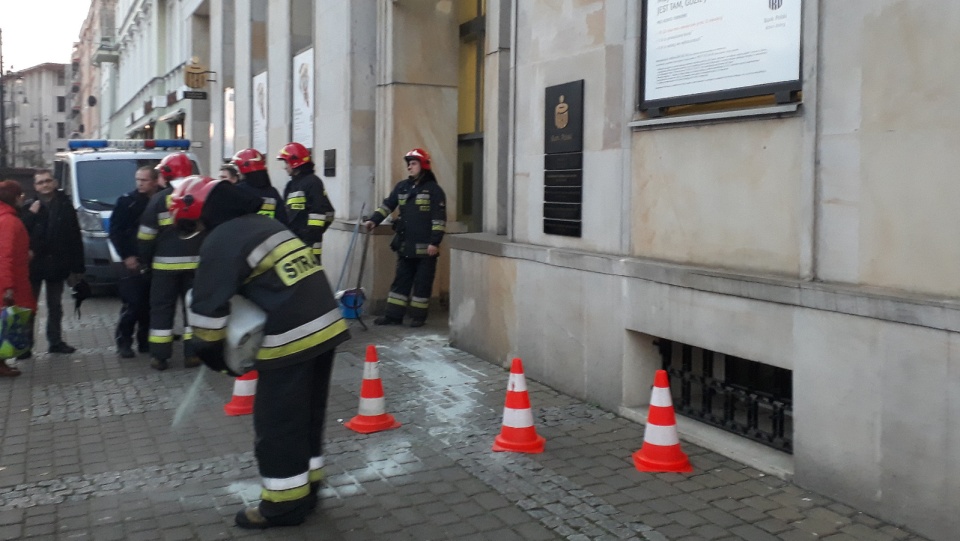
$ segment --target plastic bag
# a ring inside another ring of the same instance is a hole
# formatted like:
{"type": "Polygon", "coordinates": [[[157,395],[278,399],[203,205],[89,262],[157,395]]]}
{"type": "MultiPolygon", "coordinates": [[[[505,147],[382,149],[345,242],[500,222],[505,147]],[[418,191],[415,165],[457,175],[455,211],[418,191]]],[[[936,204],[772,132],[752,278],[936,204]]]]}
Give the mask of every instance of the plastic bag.
{"type": "Polygon", "coordinates": [[[0,309],[0,359],[9,359],[14,358],[32,348],[31,318],[32,309],[14,306],[7,306],[0,309]]]}

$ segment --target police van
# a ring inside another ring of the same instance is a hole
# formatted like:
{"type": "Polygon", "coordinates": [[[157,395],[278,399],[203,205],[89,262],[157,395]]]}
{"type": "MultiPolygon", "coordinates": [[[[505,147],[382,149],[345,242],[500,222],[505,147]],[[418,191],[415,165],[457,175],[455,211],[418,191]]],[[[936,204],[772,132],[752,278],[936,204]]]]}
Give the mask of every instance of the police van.
{"type": "MultiPolygon", "coordinates": [[[[77,140],[68,141],[69,151],[57,153],[54,164],[54,174],[64,192],[71,200],[77,212],[83,242],[86,271],[86,279],[91,286],[101,291],[114,287],[124,272],[121,260],[108,238],[110,216],[118,198],[136,188],[135,171],[142,166],[155,167],[161,159],[172,152],[189,151],[189,140],[77,140]]],[[[193,174],[199,174],[196,156],[188,153],[193,165],[193,174]]]]}

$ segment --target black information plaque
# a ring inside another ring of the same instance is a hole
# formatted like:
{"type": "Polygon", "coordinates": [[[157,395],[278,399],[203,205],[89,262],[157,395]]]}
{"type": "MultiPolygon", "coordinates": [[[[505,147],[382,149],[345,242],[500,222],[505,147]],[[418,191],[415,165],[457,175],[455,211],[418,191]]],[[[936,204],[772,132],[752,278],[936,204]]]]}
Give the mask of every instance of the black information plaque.
{"type": "Polygon", "coordinates": [[[336,177],[336,149],[328,149],[323,152],[324,163],[323,172],[324,176],[329,177],[336,177]]]}
{"type": "Polygon", "coordinates": [[[580,237],[582,233],[582,194],[583,139],[584,79],[545,88],[545,130],[543,230],[546,234],[580,237]]]}

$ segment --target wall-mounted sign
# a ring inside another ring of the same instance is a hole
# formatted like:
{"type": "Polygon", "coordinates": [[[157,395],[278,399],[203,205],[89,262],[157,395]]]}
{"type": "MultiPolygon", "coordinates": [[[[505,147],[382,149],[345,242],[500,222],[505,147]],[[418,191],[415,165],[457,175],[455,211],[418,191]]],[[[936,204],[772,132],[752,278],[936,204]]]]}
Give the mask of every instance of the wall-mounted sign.
{"type": "Polygon", "coordinates": [[[203,91],[183,91],[182,94],[183,99],[198,100],[207,100],[207,92],[203,91]]]}
{"type": "Polygon", "coordinates": [[[184,69],[184,84],[188,87],[194,89],[202,89],[206,87],[208,70],[206,66],[199,64],[199,58],[194,56],[184,69]]]}
{"type": "Polygon", "coordinates": [[[292,125],[293,140],[298,142],[309,148],[313,148],[314,120],[314,72],[313,68],[314,62],[314,49],[310,48],[293,57],[293,68],[292,125]]]}
{"type": "Polygon", "coordinates": [[[642,90],[641,109],[648,109],[768,94],[782,94],[800,90],[801,18],[801,0],[644,0],[643,9],[641,86],[642,90]]]}
{"type": "Polygon", "coordinates": [[[545,133],[543,231],[548,234],[580,237],[582,233],[582,213],[583,177],[582,164],[584,101],[584,80],[580,80],[545,88],[545,133]]]}
{"type": "Polygon", "coordinates": [[[264,153],[269,153],[267,146],[268,104],[267,72],[263,72],[253,77],[252,82],[253,105],[252,124],[252,144],[254,148],[264,153]]]}

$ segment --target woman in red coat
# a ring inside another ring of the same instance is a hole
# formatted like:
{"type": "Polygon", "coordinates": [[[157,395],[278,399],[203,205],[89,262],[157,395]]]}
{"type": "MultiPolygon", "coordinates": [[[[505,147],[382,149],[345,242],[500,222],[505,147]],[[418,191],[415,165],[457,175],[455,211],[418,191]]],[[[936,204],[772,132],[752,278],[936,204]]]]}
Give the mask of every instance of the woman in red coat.
{"type": "MultiPolygon", "coordinates": [[[[0,294],[4,306],[15,305],[33,310],[37,308],[29,280],[29,236],[18,214],[19,202],[24,194],[18,182],[12,180],[0,181],[0,294]]],[[[0,377],[15,377],[21,374],[18,369],[9,367],[0,359],[0,377]]]]}

